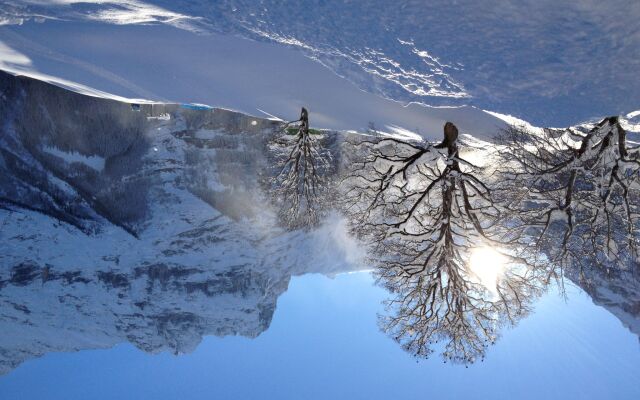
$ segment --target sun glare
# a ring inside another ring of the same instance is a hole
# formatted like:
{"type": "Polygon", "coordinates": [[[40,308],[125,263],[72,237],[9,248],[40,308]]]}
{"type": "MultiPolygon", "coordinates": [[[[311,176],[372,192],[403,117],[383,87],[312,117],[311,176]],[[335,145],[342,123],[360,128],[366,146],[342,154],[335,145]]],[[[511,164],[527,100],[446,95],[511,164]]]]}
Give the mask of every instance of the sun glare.
{"type": "Polygon", "coordinates": [[[495,293],[496,284],[504,271],[505,259],[499,252],[490,247],[483,247],[473,250],[470,259],[470,269],[477,277],[483,286],[495,293]]]}

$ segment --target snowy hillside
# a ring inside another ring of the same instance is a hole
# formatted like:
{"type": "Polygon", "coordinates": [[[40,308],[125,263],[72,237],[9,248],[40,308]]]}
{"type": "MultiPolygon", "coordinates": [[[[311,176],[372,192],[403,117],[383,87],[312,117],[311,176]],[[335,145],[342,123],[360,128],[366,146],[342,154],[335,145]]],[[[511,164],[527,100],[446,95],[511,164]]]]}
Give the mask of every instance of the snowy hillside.
{"type": "Polygon", "coordinates": [[[365,92],[294,50],[271,44],[257,42],[237,37],[211,34],[205,36],[167,26],[110,25],[91,23],[49,21],[43,24],[29,23],[23,26],[0,27],[0,69],[30,76],[81,92],[102,97],[129,98],[142,98],[165,102],[194,102],[232,109],[248,114],[265,117],[273,115],[285,119],[298,113],[303,104],[314,114],[314,126],[331,129],[363,129],[373,122],[378,129],[389,130],[402,128],[439,140],[441,125],[448,120],[455,120],[463,131],[479,136],[489,136],[504,123],[500,119],[475,107],[431,107],[415,104],[408,105],[365,92]]]}
{"type": "MultiPolygon", "coordinates": [[[[70,0],[47,2],[32,0],[7,0],[0,5],[0,22],[6,25],[26,24],[20,28],[0,30],[0,40],[21,51],[33,51],[31,40],[55,52],[50,55],[58,62],[69,62],[69,56],[78,58],[87,66],[103,68],[113,75],[115,70],[102,65],[103,60],[77,53],[59,55],[60,37],[34,36],[35,31],[47,28],[33,28],[28,21],[54,25],[56,21],[88,21],[94,30],[79,42],[90,40],[98,46],[109,39],[100,23],[119,25],[166,25],[188,32],[186,43],[193,41],[202,43],[199,47],[205,54],[210,47],[195,36],[222,32],[297,49],[363,90],[405,103],[415,101],[430,105],[470,105],[520,117],[540,126],[566,126],[592,118],[625,113],[638,109],[640,84],[635,73],[640,67],[640,38],[637,31],[640,3],[634,0],[559,2],[549,0],[523,1],[466,0],[453,2],[441,0],[425,2],[369,2],[365,13],[360,2],[316,1],[294,2],[229,0],[221,1],[82,1],[70,0]],[[17,44],[15,35],[24,35],[21,42],[17,44]]],[[[173,48],[162,34],[151,46],[156,50],[173,48]]],[[[138,55],[152,65],[150,50],[138,55]]],[[[139,41],[135,30],[128,30],[128,38],[139,41]]],[[[120,79],[127,79],[127,74],[115,74],[120,79]]]]}

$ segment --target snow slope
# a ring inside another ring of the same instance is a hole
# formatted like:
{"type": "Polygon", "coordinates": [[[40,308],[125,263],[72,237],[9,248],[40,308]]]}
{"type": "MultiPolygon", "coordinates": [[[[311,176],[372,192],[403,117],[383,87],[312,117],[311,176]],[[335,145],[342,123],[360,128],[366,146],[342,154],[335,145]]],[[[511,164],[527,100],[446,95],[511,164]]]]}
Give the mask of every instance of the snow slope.
{"type": "MultiPolygon", "coordinates": [[[[470,105],[516,116],[539,126],[568,126],[588,119],[638,110],[640,101],[640,83],[636,76],[640,66],[640,37],[636,23],[640,16],[640,3],[634,0],[587,0],[559,2],[551,0],[486,0],[370,1],[365,8],[361,2],[326,1],[314,0],[302,2],[263,0],[258,1],[234,0],[211,1],[159,0],[134,1],[70,0],[6,0],[0,6],[0,19],[6,24],[19,24],[28,21],[84,21],[122,25],[161,24],[200,34],[222,32],[295,48],[366,91],[404,102],[417,101],[432,105],[470,105]]],[[[40,43],[55,44],[42,35],[40,43]]],[[[15,31],[30,31],[29,23],[15,31]]]]}
{"type": "Polygon", "coordinates": [[[363,129],[371,122],[384,131],[386,126],[398,126],[437,139],[446,120],[453,120],[464,132],[484,137],[491,136],[503,125],[502,121],[474,107],[427,107],[417,104],[405,105],[361,90],[298,52],[272,44],[260,43],[240,38],[213,34],[205,36],[167,26],[127,26],[49,21],[43,24],[32,23],[16,27],[0,27],[0,41],[4,42],[4,53],[11,57],[0,57],[0,68],[60,84],[79,92],[106,97],[108,92],[123,97],[144,98],[159,101],[194,102],[228,108],[259,116],[273,115],[287,120],[295,118],[303,105],[309,109],[315,126],[332,129],[363,129]]]}

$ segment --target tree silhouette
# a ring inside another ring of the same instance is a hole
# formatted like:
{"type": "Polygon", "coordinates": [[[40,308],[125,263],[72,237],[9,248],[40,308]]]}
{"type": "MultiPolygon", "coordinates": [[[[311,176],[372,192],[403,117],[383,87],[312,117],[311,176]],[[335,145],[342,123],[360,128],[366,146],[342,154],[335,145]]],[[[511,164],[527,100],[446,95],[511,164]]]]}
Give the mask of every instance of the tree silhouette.
{"type": "Polygon", "coordinates": [[[618,268],[637,262],[637,244],[640,203],[638,180],[640,167],[638,147],[631,148],[627,142],[626,133],[616,116],[603,120],[591,129],[548,129],[536,131],[514,126],[504,130],[498,139],[497,153],[500,166],[496,172],[505,207],[512,216],[511,227],[524,233],[522,237],[548,258],[548,262],[561,268],[571,267],[581,270],[588,267],[618,268]]]}
{"type": "Polygon", "coordinates": [[[332,168],[331,155],[326,149],[322,149],[319,143],[323,138],[323,133],[312,134],[309,125],[308,111],[303,106],[300,119],[285,123],[276,138],[269,143],[270,150],[274,157],[275,174],[268,179],[267,188],[270,194],[272,202],[277,207],[277,214],[281,224],[290,230],[301,229],[310,229],[318,225],[320,218],[326,210],[329,192],[328,187],[329,182],[326,177],[332,168]]]}
{"type": "Polygon", "coordinates": [[[528,260],[510,249],[513,232],[499,229],[503,217],[489,187],[482,181],[482,169],[460,157],[457,129],[452,123],[446,123],[444,140],[437,146],[420,142],[405,142],[394,138],[374,136],[353,137],[347,141],[351,170],[344,182],[345,212],[353,223],[353,231],[371,250],[370,262],[374,265],[378,282],[393,294],[387,305],[388,315],[381,317],[381,327],[407,350],[418,356],[427,357],[436,341],[445,341],[443,355],[454,361],[467,363],[483,357],[486,346],[495,340],[499,328],[506,323],[513,324],[529,311],[529,303],[541,290],[539,277],[535,276],[537,270],[528,268],[528,260]],[[490,285],[483,284],[470,265],[470,257],[474,250],[489,246],[501,253],[507,267],[500,278],[490,285]],[[445,154],[437,149],[447,149],[445,154]]]}

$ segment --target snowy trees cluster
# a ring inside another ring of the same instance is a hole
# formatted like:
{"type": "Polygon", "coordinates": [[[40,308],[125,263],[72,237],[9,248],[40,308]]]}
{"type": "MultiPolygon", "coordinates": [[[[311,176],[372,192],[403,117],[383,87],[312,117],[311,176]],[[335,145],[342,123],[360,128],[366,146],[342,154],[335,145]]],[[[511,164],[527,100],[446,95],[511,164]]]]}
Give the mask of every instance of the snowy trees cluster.
{"type": "MultiPolygon", "coordinates": [[[[365,135],[347,135],[343,143],[341,183],[337,191],[340,208],[350,223],[351,231],[366,247],[379,284],[390,292],[386,314],[380,317],[381,327],[405,349],[418,357],[427,357],[438,347],[447,361],[467,363],[483,358],[487,347],[496,340],[502,327],[515,324],[531,311],[531,305],[554,279],[560,281],[568,267],[574,272],[589,268],[618,269],[636,265],[640,204],[639,188],[640,154],[637,148],[629,146],[625,132],[617,118],[607,118],[591,129],[535,130],[513,126],[503,130],[492,145],[482,146],[460,139],[455,125],[447,121],[442,142],[407,141],[384,135],[372,129],[365,135]],[[494,258],[474,266],[473,254],[482,249],[491,249],[494,258]],[[494,270],[494,280],[484,280],[487,270],[494,270]]],[[[289,229],[316,226],[327,204],[326,197],[330,191],[325,180],[330,161],[309,132],[308,113],[303,108],[296,130],[289,135],[280,135],[273,146],[279,150],[278,172],[272,182],[274,204],[278,204],[280,221],[289,229]]]]}
{"type": "Polygon", "coordinates": [[[640,201],[637,193],[638,169],[636,150],[628,147],[624,130],[614,117],[603,121],[588,132],[548,130],[533,132],[513,126],[501,133],[495,146],[469,149],[474,158],[484,158],[484,166],[478,166],[460,156],[460,141],[454,124],[446,123],[442,143],[435,145],[378,136],[351,137],[347,142],[347,153],[351,154],[350,171],[344,180],[344,211],[352,222],[353,232],[371,249],[369,262],[374,266],[379,283],[390,291],[391,297],[387,302],[387,315],[381,317],[381,327],[406,349],[417,356],[426,357],[438,346],[447,360],[468,363],[483,357],[487,345],[495,340],[501,326],[514,324],[530,311],[531,304],[554,278],[561,278],[563,268],[629,265],[636,260],[637,214],[640,201]],[[472,266],[474,250],[490,247],[498,259],[492,261],[500,270],[493,282],[481,282],[481,269],[498,268],[494,265],[472,266]]]}
{"type": "Polygon", "coordinates": [[[504,194],[505,208],[514,218],[510,221],[536,240],[528,243],[545,256],[548,262],[559,268],[575,268],[580,269],[598,267],[608,269],[631,265],[637,262],[637,246],[640,211],[639,181],[640,163],[638,149],[629,146],[626,133],[615,116],[605,119],[589,130],[566,129],[562,130],[549,129],[538,132],[516,127],[507,128],[499,137],[496,150],[502,166],[497,170],[499,188],[504,194]]]}

